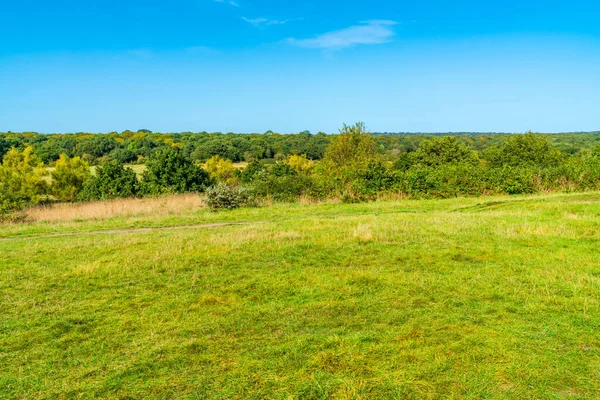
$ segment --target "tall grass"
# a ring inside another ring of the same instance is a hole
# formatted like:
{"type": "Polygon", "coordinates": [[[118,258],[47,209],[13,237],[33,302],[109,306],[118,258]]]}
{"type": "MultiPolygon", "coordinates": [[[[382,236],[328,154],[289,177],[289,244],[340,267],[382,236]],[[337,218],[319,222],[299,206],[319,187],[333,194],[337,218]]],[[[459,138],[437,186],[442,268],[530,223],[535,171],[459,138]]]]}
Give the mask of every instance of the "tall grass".
{"type": "Polygon", "coordinates": [[[117,217],[127,217],[139,215],[154,215],[158,216],[175,215],[182,215],[199,210],[205,206],[203,200],[198,194],[190,193],[191,194],[174,195],[162,197],[135,198],[76,203],[63,203],[38,206],[25,211],[25,220],[32,222],[58,222],[97,219],[107,219],[117,217]]]}

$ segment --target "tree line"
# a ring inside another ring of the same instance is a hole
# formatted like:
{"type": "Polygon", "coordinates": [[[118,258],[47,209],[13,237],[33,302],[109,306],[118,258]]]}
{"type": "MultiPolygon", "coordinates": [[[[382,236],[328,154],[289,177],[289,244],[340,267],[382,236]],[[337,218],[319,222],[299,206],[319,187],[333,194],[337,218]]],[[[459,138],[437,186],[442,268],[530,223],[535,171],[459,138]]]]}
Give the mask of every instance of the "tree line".
{"type": "Polygon", "coordinates": [[[531,193],[553,191],[600,190],[600,139],[592,135],[572,135],[565,138],[529,133],[517,135],[495,135],[488,137],[408,137],[403,139],[370,135],[362,122],[351,126],[345,125],[337,135],[312,134],[282,135],[271,133],[262,135],[181,134],[161,135],[145,131],[95,136],[86,134],[69,135],[7,134],[1,136],[0,195],[0,218],[16,218],[19,210],[42,202],[103,200],[121,197],[138,197],[190,192],[206,193],[208,204],[213,208],[232,208],[259,203],[263,199],[294,201],[303,196],[317,199],[338,198],[346,202],[366,201],[389,195],[419,198],[531,193]],[[126,163],[144,161],[146,171],[139,177],[126,163]],[[114,154],[128,150],[137,156],[121,159],[114,154]],[[242,160],[249,162],[243,169],[233,163],[242,160]],[[94,174],[89,166],[97,162],[94,174]]]}
{"type": "MultiPolygon", "coordinates": [[[[156,153],[171,147],[176,147],[182,150],[186,157],[198,162],[205,162],[215,155],[237,162],[268,159],[280,160],[292,155],[304,155],[311,160],[321,160],[333,136],[320,132],[314,135],[307,131],[296,134],[280,134],[269,131],[262,134],[227,134],[202,132],[198,133],[187,132],[163,134],[142,129],[136,132],[129,131],[100,134],[83,133],[71,134],[41,134],[33,132],[11,133],[0,133],[0,161],[10,148],[14,147],[21,150],[31,146],[37,158],[50,167],[63,155],[70,157],[79,157],[91,165],[99,165],[109,161],[116,161],[122,164],[143,164],[156,153]]],[[[459,133],[450,135],[434,134],[423,135],[403,133],[401,134],[373,134],[378,153],[387,160],[392,161],[400,154],[415,151],[422,141],[435,137],[454,136],[462,143],[479,152],[501,145],[511,134],[495,134],[459,133]]],[[[587,134],[559,134],[543,135],[564,153],[573,155],[592,150],[600,141],[600,132],[587,134]]]]}

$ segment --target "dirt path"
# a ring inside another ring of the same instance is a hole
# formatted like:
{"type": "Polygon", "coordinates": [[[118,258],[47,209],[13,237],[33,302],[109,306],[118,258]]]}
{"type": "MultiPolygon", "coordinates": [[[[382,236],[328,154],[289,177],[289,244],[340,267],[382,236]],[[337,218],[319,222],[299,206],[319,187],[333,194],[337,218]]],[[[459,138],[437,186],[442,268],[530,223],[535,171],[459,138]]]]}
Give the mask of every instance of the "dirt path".
{"type": "Polygon", "coordinates": [[[22,236],[9,237],[5,238],[0,238],[0,241],[7,241],[25,239],[36,239],[60,237],[79,236],[104,235],[143,233],[157,231],[200,229],[204,229],[222,227],[254,224],[258,222],[239,222],[237,223],[214,223],[198,225],[171,226],[167,227],[143,228],[124,229],[84,232],[71,232],[47,234],[40,235],[22,236]]]}

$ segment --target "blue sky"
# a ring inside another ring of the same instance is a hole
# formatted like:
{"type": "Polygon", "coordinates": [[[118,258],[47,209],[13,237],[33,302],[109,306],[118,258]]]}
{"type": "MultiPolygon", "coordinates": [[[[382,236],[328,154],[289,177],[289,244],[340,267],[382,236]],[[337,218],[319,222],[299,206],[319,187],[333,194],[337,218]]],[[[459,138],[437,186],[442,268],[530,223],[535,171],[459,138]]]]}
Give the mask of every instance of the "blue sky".
{"type": "Polygon", "coordinates": [[[181,131],[298,132],[303,130],[333,132],[345,122],[365,121],[373,131],[569,131],[600,130],[600,1],[514,1],[457,1],[197,0],[105,0],[85,1],[0,0],[0,131],[76,132],[81,131],[103,132],[145,128],[165,132],[181,131]]]}

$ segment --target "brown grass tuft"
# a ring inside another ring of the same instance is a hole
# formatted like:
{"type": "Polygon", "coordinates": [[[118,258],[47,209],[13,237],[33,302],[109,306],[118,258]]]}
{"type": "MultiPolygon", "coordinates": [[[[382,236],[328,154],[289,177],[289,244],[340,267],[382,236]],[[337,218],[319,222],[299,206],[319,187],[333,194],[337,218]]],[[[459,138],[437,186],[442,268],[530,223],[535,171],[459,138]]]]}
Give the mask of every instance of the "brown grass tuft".
{"type": "Polygon", "coordinates": [[[80,203],[64,203],[35,207],[26,211],[26,220],[34,222],[58,222],[93,219],[104,219],[114,217],[125,217],[148,214],[157,215],[181,215],[205,207],[201,197],[197,194],[185,194],[154,198],[115,199],[115,200],[80,203]]]}

